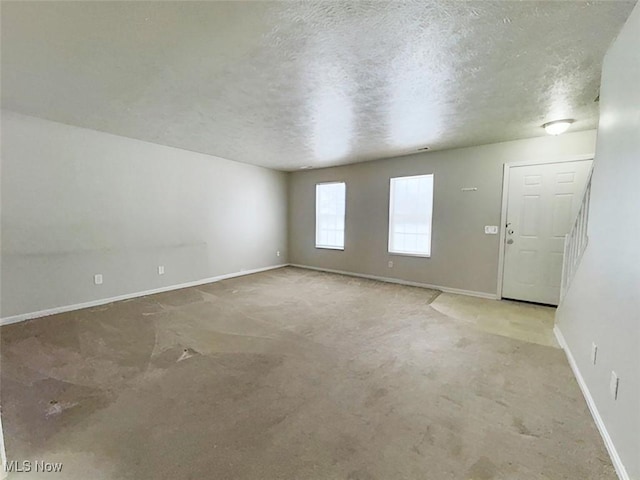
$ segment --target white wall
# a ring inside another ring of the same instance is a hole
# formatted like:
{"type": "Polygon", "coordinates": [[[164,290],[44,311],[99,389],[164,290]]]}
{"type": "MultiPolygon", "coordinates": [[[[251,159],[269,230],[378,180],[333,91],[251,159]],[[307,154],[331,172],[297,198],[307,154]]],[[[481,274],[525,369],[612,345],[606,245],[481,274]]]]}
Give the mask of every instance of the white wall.
{"type": "Polygon", "coordinates": [[[2,229],[1,316],[6,317],[173,285],[240,271],[286,263],[287,221],[287,174],[205,155],[2,111],[2,134],[1,223],[2,229]],[[92,283],[95,272],[104,274],[104,284],[98,287],[92,283]],[[157,265],[165,265],[166,275],[158,276],[157,265]]]}
{"type": "Polygon", "coordinates": [[[640,152],[640,4],[634,10],[621,33],[605,57],[600,98],[601,113],[592,183],[591,203],[588,230],[589,242],[576,275],[563,302],[557,312],[557,323],[609,435],[631,479],[640,480],[640,152]],[[609,392],[609,380],[612,369],[620,378],[618,399],[614,401],[609,392]],[[590,355],[592,341],[598,345],[597,364],[592,366],[590,355]]]}
{"type": "Polygon", "coordinates": [[[580,155],[593,155],[595,147],[595,131],[591,130],[554,137],[549,136],[467,148],[425,153],[339,167],[296,172],[290,176],[290,217],[289,246],[291,263],[396,279],[495,295],[497,290],[498,266],[500,248],[499,235],[484,235],[484,225],[500,225],[503,172],[503,165],[508,162],[545,159],[564,160],[580,155]],[[434,173],[434,196],[432,258],[422,258],[392,255],[387,252],[389,181],[390,177],[434,173]],[[315,249],[315,184],[323,181],[345,181],[347,190],[345,251],[315,249]],[[476,192],[461,192],[462,187],[478,187],[476,192]],[[390,260],[394,262],[393,268],[387,267],[390,260]]]}

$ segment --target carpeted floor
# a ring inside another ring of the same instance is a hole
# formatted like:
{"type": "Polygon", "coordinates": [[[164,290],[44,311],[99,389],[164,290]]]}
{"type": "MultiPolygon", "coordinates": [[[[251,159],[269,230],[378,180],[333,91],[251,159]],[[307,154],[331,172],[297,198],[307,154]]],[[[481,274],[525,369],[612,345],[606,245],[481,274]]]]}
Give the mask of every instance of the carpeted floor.
{"type": "MultiPolygon", "coordinates": [[[[442,313],[430,305],[439,292],[293,268],[283,269],[2,327],[1,414],[9,460],[63,462],[63,472],[45,477],[77,480],[124,479],[290,479],[294,480],[509,479],[616,479],[614,470],[561,349],[497,335],[463,318],[442,313]]],[[[513,302],[494,302],[495,315],[512,315],[513,302]]],[[[468,315],[474,299],[465,298],[462,310],[468,315]]],[[[24,472],[8,476],[20,480],[35,476],[24,472]]],[[[450,297],[441,310],[454,312],[450,297]]]]}

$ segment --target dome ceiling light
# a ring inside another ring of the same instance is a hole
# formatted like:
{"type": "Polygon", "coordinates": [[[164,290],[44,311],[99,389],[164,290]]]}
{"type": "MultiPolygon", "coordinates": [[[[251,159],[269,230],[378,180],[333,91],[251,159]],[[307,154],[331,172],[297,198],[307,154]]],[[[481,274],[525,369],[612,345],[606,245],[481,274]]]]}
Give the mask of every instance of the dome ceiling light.
{"type": "Polygon", "coordinates": [[[563,120],[558,120],[546,123],[542,125],[546,132],[551,135],[559,135],[565,132],[570,126],[574,121],[573,119],[561,119],[563,120]]]}

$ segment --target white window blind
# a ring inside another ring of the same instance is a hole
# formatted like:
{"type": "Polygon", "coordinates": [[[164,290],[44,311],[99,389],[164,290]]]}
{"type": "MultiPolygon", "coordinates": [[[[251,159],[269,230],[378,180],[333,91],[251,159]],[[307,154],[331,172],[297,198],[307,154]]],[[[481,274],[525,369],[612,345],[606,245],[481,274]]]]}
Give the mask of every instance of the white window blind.
{"type": "Polygon", "coordinates": [[[346,187],[345,183],[324,183],[316,185],[316,248],[344,249],[345,215],[345,197],[346,187]]]}
{"type": "Polygon", "coordinates": [[[431,256],[431,238],[433,199],[433,174],[425,175],[391,178],[390,185],[389,230],[389,252],[401,254],[421,256],[431,256]]]}

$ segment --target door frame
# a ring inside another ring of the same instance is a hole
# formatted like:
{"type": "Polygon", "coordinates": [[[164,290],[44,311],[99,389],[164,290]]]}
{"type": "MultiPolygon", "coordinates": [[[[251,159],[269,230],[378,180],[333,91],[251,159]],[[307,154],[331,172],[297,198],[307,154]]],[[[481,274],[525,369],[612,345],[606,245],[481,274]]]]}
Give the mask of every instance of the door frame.
{"type": "Polygon", "coordinates": [[[594,160],[595,154],[589,154],[573,155],[573,156],[539,160],[529,160],[508,162],[503,165],[503,177],[502,200],[499,235],[499,253],[498,268],[497,291],[496,296],[498,300],[502,300],[504,267],[506,239],[506,220],[508,199],[510,175],[510,169],[514,167],[549,164],[594,160]]]}

